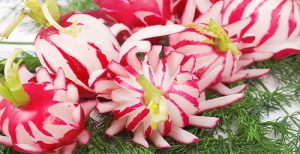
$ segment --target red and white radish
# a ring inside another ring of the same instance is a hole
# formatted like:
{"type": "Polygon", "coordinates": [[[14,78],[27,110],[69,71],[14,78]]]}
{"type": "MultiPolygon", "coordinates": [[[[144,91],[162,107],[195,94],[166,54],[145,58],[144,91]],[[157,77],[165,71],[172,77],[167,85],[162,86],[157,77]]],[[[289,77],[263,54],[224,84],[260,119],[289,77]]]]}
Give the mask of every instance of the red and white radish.
{"type": "Polygon", "coordinates": [[[88,144],[91,135],[85,127],[85,121],[93,109],[96,105],[96,101],[88,101],[79,103],[78,89],[72,84],[66,84],[66,80],[62,69],[59,69],[55,75],[50,75],[45,68],[40,68],[34,77],[23,65],[19,70],[18,64],[12,63],[21,50],[17,50],[14,55],[7,62],[5,68],[5,82],[0,85],[0,93],[3,97],[0,104],[0,129],[2,133],[0,137],[0,143],[12,147],[17,151],[25,153],[72,153],[76,147],[77,144],[88,144]]]}
{"type": "Polygon", "coordinates": [[[101,9],[98,13],[97,11],[98,16],[104,19],[113,23],[121,23],[127,26],[132,30],[143,27],[154,25],[165,25],[170,17],[171,15],[171,6],[172,0],[145,0],[141,1],[133,0],[93,0],[101,9]]]}
{"type": "MultiPolygon", "coordinates": [[[[161,25],[157,25],[155,26],[150,26],[142,29],[133,34],[124,42],[120,48],[120,51],[117,59],[116,62],[126,65],[128,61],[137,62],[137,58],[135,57],[135,59],[127,59],[128,55],[134,53],[130,51],[136,48],[140,52],[150,52],[152,49],[152,44],[150,40],[150,39],[155,38],[157,38],[183,31],[186,28],[180,25],[167,25],[165,26],[161,25]]],[[[89,82],[89,87],[98,94],[99,97],[103,97],[108,99],[112,99],[110,97],[110,93],[116,86],[111,78],[112,75],[106,70],[95,70],[90,77],[89,82]]],[[[131,55],[131,58],[134,58],[134,56],[131,55]]],[[[160,59],[153,59],[154,61],[160,59]]]]}
{"type": "MultiPolygon", "coordinates": [[[[193,14],[194,16],[189,18],[189,21],[197,24],[206,23],[211,19],[214,19],[228,31],[229,35],[235,37],[238,42],[238,47],[243,53],[240,59],[247,59],[245,60],[253,59],[256,61],[261,61],[272,57],[276,59],[282,59],[293,54],[300,54],[300,25],[300,6],[298,0],[279,0],[275,1],[269,0],[244,1],[238,0],[223,0],[215,2],[213,6],[205,12],[199,15],[197,14],[193,14]]],[[[196,11],[201,12],[201,8],[196,8],[197,4],[202,2],[197,2],[193,5],[196,11]]],[[[184,10],[187,14],[194,10],[184,10]]]]}
{"type": "MultiPolygon", "coordinates": [[[[218,24],[211,20],[208,25],[204,25],[190,24],[186,26],[190,28],[188,28],[184,31],[170,36],[169,42],[176,52],[179,52],[185,55],[182,65],[183,70],[191,72],[201,79],[201,78],[205,77],[207,73],[211,72],[217,66],[221,65],[225,68],[219,72],[221,73],[219,80],[217,80],[209,87],[212,89],[223,95],[227,95],[241,92],[245,89],[247,85],[241,85],[232,89],[227,88],[223,83],[233,83],[248,78],[255,78],[264,75],[269,72],[269,69],[245,69],[246,66],[250,64],[255,61],[253,59],[249,59],[245,60],[240,58],[242,55],[239,51],[235,43],[231,41],[227,34],[218,24]]],[[[207,82],[203,82],[204,85],[207,82]]]]}
{"type": "MultiPolygon", "coordinates": [[[[219,98],[218,101],[210,100],[210,102],[200,101],[200,94],[204,95],[203,91],[218,78],[219,74],[215,73],[208,74],[206,77],[199,81],[197,77],[191,73],[182,70],[181,62],[184,56],[179,53],[173,52],[160,60],[159,56],[163,48],[161,45],[153,45],[150,52],[144,52],[145,56],[143,60],[139,59],[136,54],[142,52],[136,47],[134,47],[122,57],[121,63],[111,62],[108,68],[112,74],[114,81],[117,86],[112,88],[111,98],[113,102],[98,103],[97,107],[100,113],[108,112],[112,112],[115,118],[111,125],[106,131],[106,136],[114,136],[125,128],[134,134],[132,141],[147,148],[149,145],[146,139],[149,138],[156,147],[163,148],[170,148],[170,144],[162,137],[167,136],[175,140],[180,143],[187,144],[198,142],[200,140],[195,136],[182,128],[189,125],[201,128],[213,128],[218,122],[219,118],[197,116],[198,113],[228,105],[239,100],[245,96],[244,94],[237,94],[226,96],[226,99],[222,100],[223,97],[219,98]],[[208,83],[204,85],[199,84],[204,80],[208,83]]],[[[219,72],[222,68],[222,66],[214,68],[213,72],[219,72]]]]}
{"type": "Polygon", "coordinates": [[[300,54],[300,6],[298,0],[279,0],[275,1],[269,0],[247,1],[231,0],[224,0],[224,4],[222,12],[222,19],[221,21],[222,25],[231,25],[246,19],[247,18],[251,18],[251,22],[244,27],[237,35],[241,38],[250,37],[254,36],[255,38],[253,42],[241,44],[242,51],[245,56],[249,56],[253,53],[274,53],[273,58],[282,59],[290,55],[295,54],[300,54]]]}
{"type": "MultiPolygon", "coordinates": [[[[89,15],[78,12],[69,13],[61,16],[56,3],[56,0],[46,0],[46,3],[42,4],[35,0],[27,0],[25,6],[20,13],[22,17],[29,16],[36,20],[39,23],[43,25],[36,38],[34,44],[39,59],[42,65],[47,68],[50,72],[54,72],[59,68],[63,69],[67,78],[73,81],[77,85],[80,90],[85,89],[83,94],[89,94],[93,96],[91,90],[88,85],[88,81],[93,71],[101,69],[105,69],[111,60],[117,60],[119,49],[119,44],[114,35],[107,26],[106,26],[99,20],[89,15]]],[[[21,16],[11,24],[2,36],[7,37],[11,31],[22,19],[21,16]]]]}

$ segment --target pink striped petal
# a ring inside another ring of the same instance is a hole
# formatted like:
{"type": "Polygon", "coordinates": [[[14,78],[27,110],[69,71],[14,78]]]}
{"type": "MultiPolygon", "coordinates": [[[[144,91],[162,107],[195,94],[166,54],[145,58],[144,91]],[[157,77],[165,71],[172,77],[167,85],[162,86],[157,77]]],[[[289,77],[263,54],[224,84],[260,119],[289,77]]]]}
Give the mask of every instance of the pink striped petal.
{"type": "Polygon", "coordinates": [[[159,148],[169,148],[171,147],[168,143],[157,131],[153,131],[151,135],[150,134],[150,138],[154,145],[159,148]]]}
{"type": "Polygon", "coordinates": [[[211,117],[195,116],[189,116],[190,120],[190,125],[198,128],[214,128],[218,123],[220,119],[219,118],[211,117]]]}
{"type": "Polygon", "coordinates": [[[125,118],[117,120],[113,120],[109,128],[106,129],[105,134],[109,137],[113,136],[117,134],[123,130],[125,128],[126,122],[127,119],[125,118]]]}
{"type": "Polygon", "coordinates": [[[217,98],[210,100],[208,100],[204,102],[200,102],[199,105],[199,112],[202,113],[207,111],[216,109],[225,107],[236,102],[245,97],[245,94],[232,94],[234,95],[230,95],[217,98]]]}
{"type": "Polygon", "coordinates": [[[137,128],[134,132],[134,134],[132,140],[133,142],[142,146],[146,148],[150,147],[149,146],[149,145],[145,138],[143,130],[143,126],[142,128],[141,126],[137,128]]]}
{"type": "Polygon", "coordinates": [[[87,145],[88,144],[91,137],[91,135],[88,130],[84,129],[79,135],[77,140],[79,140],[77,141],[81,144],[87,145]]]}
{"type": "Polygon", "coordinates": [[[223,69],[223,66],[219,65],[221,66],[219,66],[215,68],[199,80],[198,83],[200,93],[204,91],[206,89],[211,86],[211,84],[215,82],[217,80],[221,73],[223,69]]]}
{"type": "Polygon", "coordinates": [[[119,105],[118,103],[110,102],[101,102],[97,104],[97,108],[100,114],[101,113],[105,113],[110,112],[117,108],[119,105]]]}
{"type": "Polygon", "coordinates": [[[171,131],[168,135],[170,137],[176,141],[183,144],[190,144],[195,143],[200,141],[200,139],[194,135],[178,127],[173,125],[171,131]]]}
{"type": "Polygon", "coordinates": [[[247,88],[248,85],[246,84],[240,85],[230,89],[231,88],[229,88],[225,85],[221,83],[220,83],[216,85],[209,88],[211,89],[222,95],[226,96],[227,95],[235,94],[240,93],[247,88]]]}

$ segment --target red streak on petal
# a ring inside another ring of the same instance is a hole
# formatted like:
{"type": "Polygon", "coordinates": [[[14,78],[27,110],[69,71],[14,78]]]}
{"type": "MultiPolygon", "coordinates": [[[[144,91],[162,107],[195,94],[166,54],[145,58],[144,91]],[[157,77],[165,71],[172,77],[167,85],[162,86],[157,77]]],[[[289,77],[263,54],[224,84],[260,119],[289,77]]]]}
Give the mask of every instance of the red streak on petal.
{"type": "Polygon", "coordinates": [[[152,133],[152,129],[150,125],[149,128],[148,126],[144,132],[145,136],[146,137],[150,137],[151,133],[152,133]]]}
{"type": "Polygon", "coordinates": [[[189,119],[188,115],[184,112],[182,108],[180,108],[180,106],[172,99],[168,97],[167,100],[168,98],[169,102],[176,106],[176,107],[179,111],[183,122],[183,125],[186,126],[189,124],[189,119]]]}
{"type": "Polygon", "coordinates": [[[120,119],[121,118],[127,114],[133,111],[137,108],[143,106],[143,103],[139,103],[132,106],[128,107],[127,107],[123,110],[122,111],[118,110],[114,110],[112,113],[115,117],[116,119],[120,119]]]}
{"type": "Polygon", "coordinates": [[[105,54],[104,55],[100,48],[93,43],[89,42],[87,43],[96,50],[96,53],[99,60],[100,61],[103,68],[107,68],[108,64],[109,64],[109,62],[105,54]]]}
{"type": "Polygon", "coordinates": [[[127,129],[130,131],[133,131],[140,122],[149,114],[149,110],[146,108],[143,110],[133,119],[132,120],[128,126],[127,125],[127,129]]]}
{"type": "Polygon", "coordinates": [[[43,56],[42,54],[43,61],[44,61],[46,66],[52,73],[56,72],[48,62],[45,58],[44,54],[43,56]]]}
{"type": "Polygon", "coordinates": [[[255,40],[255,36],[246,36],[248,37],[241,38],[240,41],[244,43],[253,43],[255,40]]]}
{"type": "Polygon", "coordinates": [[[172,127],[170,119],[169,120],[169,117],[167,121],[165,121],[164,126],[164,135],[166,135],[171,132],[171,127],[172,127]]]}
{"type": "MultiPolygon", "coordinates": [[[[53,42],[49,37],[54,34],[59,35],[60,35],[58,31],[53,27],[48,27],[42,29],[39,34],[40,39],[44,39],[57,49],[66,60],[70,68],[80,81],[87,85],[88,85],[89,73],[86,67],[81,63],[74,57],[68,54],[62,49],[53,42]]],[[[47,51],[50,52],[52,51],[47,51]]],[[[55,58],[54,56],[53,58],[55,58]]]]}
{"type": "Polygon", "coordinates": [[[287,48],[289,49],[285,49],[278,51],[276,51],[276,54],[275,52],[273,58],[276,59],[283,59],[290,55],[296,54],[300,54],[300,49],[295,49],[287,48]]]}
{"type": "Polygon", "coordinates": [[[260,41],[257,46],[260,46],[261,45],[270,39],[276,32],[279,26],[280,16],[281,18],[280,11],[281,11],[283,6],[286,1],[282,1],[276,9],[272,11],[271,16],[271,23],[270,23],[268,32],[264,36],[260,41]]]}
{"type": "Polygon", "coordinates": [[[57,48],[57,49],[65,59],[66,59],[69,66],[73,72],[77,77],[80,81],[81,81],[86,85],[88,85],[89,75],[89,73],[86,67],[81,63],[74,57],[68,54],[62,49],[52,42],[53,41],[49,39],[48,42],[53,45],[53,46],[57,48]]]}
{"type": "Polygon", "coordinates": [[[131,65],[129,65],[125,67],[126,71],[132,75],[136,77],[138,77],[139,74],[138,73],[131,65]]]}
{"type": "Polygon", "coordinates": [[[128,83],[117,77],[114,79],[119,85],[120,85],[130,90],[132,90],[140,93],[144,93],[144,91],[140,89],[138,89],[128,83]]]}
{"type": "Polygon", "coordinates": [[[192,104],[193,104],[194,107],[198,108],[199,104],[197,98],[196,98],[185,92],[178,90],[177,90],[173,88],[172,88],[167,92],[170,93],[174,93],[174,94],[184,98],[186,100],[192,104]]]}
{"type": "Polygon", "coordinates": [[[258,16],[258,11],[257,10],[259,10],[262,5],[266,2],[268,1],[262,1],[257,7],[255,10],[256,10],[253,14],[250,15],[252,16],[250,16],[252,20],[251,21],[241,32],[240,37],[243,37],[248,30],[256,23],[258,16]]]}
{"type": "Polygon", "coordinates": [[[231,12],[228,23],[230,24],[235,22],[241,20],[245,10],[246,10],[246,8],[249,4],[250,2],[251,4],[252,0],[245,0],[237,6],[235,10],[231,12]]]}
{"type": "MultiPolygon", "coordinates": [[[[289,28],[288,37],[292,34],[297,27],[297,23],[295,19],[295,15],[294,17],[295,13],[295,4],[296,3],[292,2],[293,4],[289,19],[289,28]]],[[[297,5],[296,7],[298,7],[297,5]]]]}

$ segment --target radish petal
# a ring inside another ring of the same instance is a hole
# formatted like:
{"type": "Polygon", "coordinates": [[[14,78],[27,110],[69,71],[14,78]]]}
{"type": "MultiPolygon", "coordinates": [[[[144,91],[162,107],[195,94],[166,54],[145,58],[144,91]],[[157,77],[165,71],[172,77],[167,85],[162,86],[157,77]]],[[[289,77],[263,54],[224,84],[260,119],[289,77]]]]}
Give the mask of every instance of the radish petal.
{"type": "Polygon", "coordinates": [[[91,135],[87,129],[84,129],[79,135],[77,139],[80,144],[88,145],[86,144],[88,144],[91,137],[91,135]]]}
{"type": "Polygon", "coordinates": [[[246,96],[245,94],[232,94],[234,95],[230,95],[217,98],[205,101],[206,102],[200,102],[199,105],[199,112],[201,113],[212,110],[219,108],[222,108],[234,103],[238,101],[246,96]]]}
{"type": "Polygon", "coordinates": [[[200,141],[199,138],[188,132],[178,127],[173,125],[171,129],[171,132],[167,135],[176,141],[183,144],[190,144],[195,143],[200,141]]]}
{"type": "Polygon", "coordinates": [[[189,116],[190,121],[190,125],[198,128],[214,128],[216,126],[220,119],[218,118],[212,117],[196,116],[191,116],[193,115],[189,116]]]}
{"type": "Polygon", "coordinates": [[[118,107],[119,105],[118,103],[110,102],[100,102],[97,104],[97,108],[100,114],[101,113],[105,113],[110,112],[118,107]]]}
{"type": "Polygon", "coordinates": [[[109,137],[113,136],[122,131],[124,128],[126,124],[126,120],[128,119],[125,118],[121,118],[123,119],[113,120],[109,128],[106,129],[105,134],[109,137]]]}
{"type": "Polygon", "coordinates": [[[230,89],[228,87],[221,83],[218,84],[214,86],[209,88],[211,89],[222,95],[226,95],[224,96],[228,95],[240,93],[247,88],[248,85],[246,84],[240,85],[230,89]]]}
{"type": "Polygon", "coordinates": [[[159,148],[169,148],[171,147],[168,143],[157,131],[153,131],[151,135],[150,134],[150,138],[154,145],[159,148]]]}
{"type": "Polygon", "coordinates": [[[144,130],[142,126],[138,127],[134,132],[134,134],[132,140],[133,142],[142,146],[146,148],[150,147],[149,146],[149,145],[145,138],[144,134],[144,130]]]}

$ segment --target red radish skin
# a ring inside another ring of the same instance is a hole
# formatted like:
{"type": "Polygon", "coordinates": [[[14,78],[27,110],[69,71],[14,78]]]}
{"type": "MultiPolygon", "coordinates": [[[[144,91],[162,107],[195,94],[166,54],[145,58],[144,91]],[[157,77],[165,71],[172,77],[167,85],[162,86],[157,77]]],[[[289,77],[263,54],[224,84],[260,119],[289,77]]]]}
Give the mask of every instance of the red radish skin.
{"type": "Polygon", "coordinates": [[[171,6],[172,0],[143,0],[145,1],[129,0],[125,1],[121,0],[94,0],[94,2],[102,9],[96,13],[99,17],[103,18],[111,24],[115,23],[115,22],[124,24],[133,30],[139,28],[147,26],[156,25],[161,24],[162,25],[166,24],[171,15],[171,6]]]}
{"type": "Polygon", "coordinates": [[[0,142],[8,146],[12,146],[17,151],[25,153],[48,153],[52,152],[67,153],[72,153],[76,147],[77,144],[88,144],[90,136],[89,132],[84,127],[85,121],[89,114],[96,106],[96,101],[89,101],[79,104],[78,90],[74,85],[70,84],[66,85],[66,81],[62,69],[58,71],[55,78],[52,78],[47,71],[41,71],[46,69],[44,68],[39,69],[36,76],[37,82],[27,82],[34,76],[22,65],[19,70],[21,74],[20,78],[23,83],[23,87],[30,97],[30,101],[24,106],[20,108],[17,108],[11,105],[6,99],[2,99],[0,105],[0,123],[3,136],[0,137],[0,142]]]}

